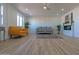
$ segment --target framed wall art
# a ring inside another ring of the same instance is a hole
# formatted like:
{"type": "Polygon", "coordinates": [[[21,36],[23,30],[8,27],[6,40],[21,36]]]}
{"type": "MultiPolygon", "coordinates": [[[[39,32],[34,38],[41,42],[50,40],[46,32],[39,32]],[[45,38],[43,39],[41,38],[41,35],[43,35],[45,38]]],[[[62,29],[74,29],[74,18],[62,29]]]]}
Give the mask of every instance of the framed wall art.
{"type": "Polygon", "coordinates": [[[65,21],[63,25],[64,25],[64,30],[71,30],[71,28],[73,21],[73,13],[71,13],[65,16],[65,21]]]}

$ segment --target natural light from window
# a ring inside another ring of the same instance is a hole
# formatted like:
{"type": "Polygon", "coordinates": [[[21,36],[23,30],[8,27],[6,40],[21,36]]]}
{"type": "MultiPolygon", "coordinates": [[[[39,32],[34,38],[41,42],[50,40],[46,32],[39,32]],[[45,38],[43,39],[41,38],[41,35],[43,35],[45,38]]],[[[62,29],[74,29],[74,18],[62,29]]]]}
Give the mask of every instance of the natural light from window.
{"type": "Polygon", "coordinates": [[[0,21],[1,23],[0,24],[3,25],[3,5],[0,5],[0,21]]]}
{"type": "Polygon", "coordinates": [[[19,26],[24,27],[24,17],[19,14],[17,14],[17,26],[19,26]]]}

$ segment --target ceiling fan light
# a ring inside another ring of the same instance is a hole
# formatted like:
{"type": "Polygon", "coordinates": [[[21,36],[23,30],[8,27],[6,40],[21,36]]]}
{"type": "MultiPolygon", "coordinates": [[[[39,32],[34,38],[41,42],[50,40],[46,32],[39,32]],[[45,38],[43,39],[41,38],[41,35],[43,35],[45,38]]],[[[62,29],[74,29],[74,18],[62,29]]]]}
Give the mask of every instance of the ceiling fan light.
{"type": "Polygon", "coordinates": [[[57,17],[59,14],[60,13],[57,13],[57,17]]]}
{"type": "Polygon", "coordinates": [[[61,10],[62,11],[64,11],[63,7],[61,10]]]}
{"type": "Polygon", "coordinates": [[[24,9],[27,11],[28,11],[28,8],[24,9]]]}
{"type": "Polygon", "coordinates": [[[42,8],[45,10],[48,8],[45,6],[42,8]]]}

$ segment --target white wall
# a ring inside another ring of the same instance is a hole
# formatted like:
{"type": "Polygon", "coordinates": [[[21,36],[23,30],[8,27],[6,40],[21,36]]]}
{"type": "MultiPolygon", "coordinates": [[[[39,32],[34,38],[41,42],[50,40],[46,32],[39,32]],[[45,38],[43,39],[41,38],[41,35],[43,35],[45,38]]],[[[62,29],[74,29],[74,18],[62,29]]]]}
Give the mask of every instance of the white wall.
{"type": "Polygon", "coordinates": [[[73,37],[78,37],[79,39],[79,7],[77,7],[75,8],[69,12],[64,15],[62,20],[62,24],[64,19],[65,21],[64,16],[66,15],[72,12],[73,12],[73,18],[74,22],[72,26],[72,29],[70,30],[64,30],[64,34],[72,37],[75,36],[73,37]]]}
{"type": "Polygon", "coordinates": [[[35,16],[33,17],[29,20],[30,24],[30,29],[31,33],[35,33],[36,29],[36,28],[41,27],[48,27],[46,26],[50,27],[49,26],[55,29],[57,28],[55,27],[59,24],[61,24],[61,21],[59,17],[57,18],[58,17],[46,16],[35,16]]]}

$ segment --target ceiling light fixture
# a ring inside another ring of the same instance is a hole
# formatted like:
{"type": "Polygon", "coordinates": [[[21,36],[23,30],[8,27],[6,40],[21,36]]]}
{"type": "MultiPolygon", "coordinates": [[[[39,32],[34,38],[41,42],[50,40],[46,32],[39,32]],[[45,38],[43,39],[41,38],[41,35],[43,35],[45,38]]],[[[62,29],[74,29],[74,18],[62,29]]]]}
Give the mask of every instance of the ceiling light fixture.
{"type": "Polygon", "coordinates": [[[62,11],[64,11],[63,7],[61,10],[62,11]]]}
{"type": "Polygon", "coordinates": [[[42,8],[45,10],[48,8],[45,6],[42,8]]]}
{"type": "Polygon", "coordinates": [[[24,9],[27,11],[28,11],[28,8],[24,9]]]}
{"type": "Polygon", "coordinates": [[[48,8],[48,4],[46,3],[42,4],[44,5],[43,8],[45,10],[49,9],[48,8]]]}
{"type": "Polygon", "coordinates": [[[57,17],[59,14],[60,13],[57,13],[57,17]]]}

